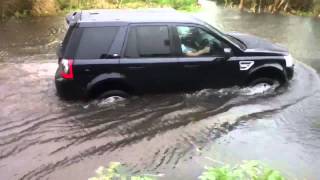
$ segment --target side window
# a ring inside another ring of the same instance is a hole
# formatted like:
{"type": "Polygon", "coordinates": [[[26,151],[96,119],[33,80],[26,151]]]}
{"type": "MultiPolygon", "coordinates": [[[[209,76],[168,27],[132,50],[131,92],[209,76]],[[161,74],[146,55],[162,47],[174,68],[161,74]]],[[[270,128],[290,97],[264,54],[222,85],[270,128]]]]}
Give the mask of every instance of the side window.
{"type": "Polygon", "coordinates": [[[188,56],[192,57],[199,56],[221,55],[225,54],[223,49],[227,46],[224,43],[217,39],[212,35],[202,29],[197,27],[187,26],[177,26],[177,30],[180,41],[180,43],[181,51],[184,56],[188,56]]]}
{"type": "Polygon", "coordinates": [[[138,57],[167,57],[171,55],[170,45],[169,30],[167,26],[163,26],[151,25],[149,26],[137,26],[131,27],[128,36],[127,44],[125,52],[125,57],[135,58],[138,57]]]}
{"type": "Polygon", "coordinates": [[[66,34],[62,43],[62,48],[60,53],[64,53],[71,38],[72,33],[75,28],[74,26],[70,26],[69,29],[68,29],[66,34]]]}
{"type": "Polygon", "coordinates": [[[119,27],[91,27],[87,28],[83,28],[83,30],[81,38],[79,42],[79,45],[77,49],[75,58],[78,59],[99,59],[107,57],[109,49],[110,49],[114,39],[118,31],[119,27]]]}

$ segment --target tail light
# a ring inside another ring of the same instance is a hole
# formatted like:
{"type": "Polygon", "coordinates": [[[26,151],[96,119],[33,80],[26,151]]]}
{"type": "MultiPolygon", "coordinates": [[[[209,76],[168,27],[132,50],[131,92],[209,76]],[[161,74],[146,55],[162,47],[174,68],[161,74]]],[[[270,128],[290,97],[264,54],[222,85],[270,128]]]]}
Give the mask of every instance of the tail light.
{"type": "Polygon", "coordinates": [[[62,78],[67,79],[72,79],[74,78],[73,67],[73,60],[71,59],[62,59],[60,62],[61,67],[62,69],[61,74],[60,74],[62,78]]]}

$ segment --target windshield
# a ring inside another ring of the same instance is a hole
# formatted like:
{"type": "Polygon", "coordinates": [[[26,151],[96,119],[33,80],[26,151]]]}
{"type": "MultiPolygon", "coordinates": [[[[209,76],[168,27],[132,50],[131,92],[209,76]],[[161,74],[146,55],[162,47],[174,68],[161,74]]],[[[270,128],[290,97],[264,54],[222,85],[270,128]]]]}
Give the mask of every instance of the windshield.
{"type": "Polygon", "coordinates": [[[224,33],[219,30],[211,25],[205,22],[203,22],[208,28],[220,36],[224,37],[227,40],[231,42],[241,49],[244,50],[246,49],[246,45],[241,41],[238,39],[234,37],[224,33]]]}

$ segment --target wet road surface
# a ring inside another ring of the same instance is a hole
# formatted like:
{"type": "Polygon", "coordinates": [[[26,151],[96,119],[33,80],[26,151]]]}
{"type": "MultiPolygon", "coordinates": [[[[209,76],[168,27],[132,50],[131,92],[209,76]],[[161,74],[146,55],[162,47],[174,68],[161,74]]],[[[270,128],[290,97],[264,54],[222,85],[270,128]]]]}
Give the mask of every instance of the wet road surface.
{"type": "Polygon", "coordinates": [[[242,160],[253,159],[261,160],[282,171],[289,177],[312,179],[318,179],[320,173],[317,168],[320,167],[320,111],[320,84],[318,72],[320,71],[320,21],[311,18],[284,16],[261,15],[255,16],[248,13],[241,13],[235,10],[223,10],[210,3],[196,15],[226,31],[237,31],[258,35],[287,46],[298,61],[294,78],[290,84],[278,90],[261,93],[259,89],[241,88],[236,87],[217,90],[203,90],[188,94],[178,94],[137,97],[111,105],[96,101],[86,102],[65,101],[58,98],[55,93],[53,78],[57,63],[55,49],[65,32],[64,17],[33,18],[3,22],[0,27],[0,178],[8,180],[13,179],[86,179],[94,175],[95,168],[113,161],[119,161],[127,164],[133,172],[164,173],[163,179],[194,179],[199,176],[205,165],[216,164],[211,159],[228,163],[238,162],[242,160]]]}

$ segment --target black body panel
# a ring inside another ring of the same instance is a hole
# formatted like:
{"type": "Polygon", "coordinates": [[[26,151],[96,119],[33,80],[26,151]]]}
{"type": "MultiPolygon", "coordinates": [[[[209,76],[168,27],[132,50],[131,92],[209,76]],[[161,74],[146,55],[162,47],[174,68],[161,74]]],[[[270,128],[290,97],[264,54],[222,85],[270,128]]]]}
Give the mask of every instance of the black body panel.
{"type": "Polygon", "coordinates": [[[287,53],[288,51],[286,48],[279,45],[277,45],[269,41],[262,38],[251,35],[235,32],[227,33],[227,34],[239,40],[245,44],[247,49],[253,49],[266,51],[281,52],[287,53]]]}

